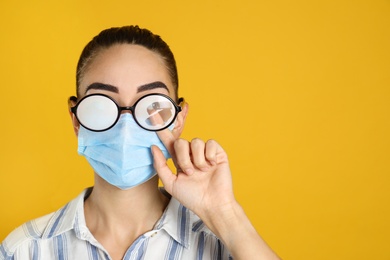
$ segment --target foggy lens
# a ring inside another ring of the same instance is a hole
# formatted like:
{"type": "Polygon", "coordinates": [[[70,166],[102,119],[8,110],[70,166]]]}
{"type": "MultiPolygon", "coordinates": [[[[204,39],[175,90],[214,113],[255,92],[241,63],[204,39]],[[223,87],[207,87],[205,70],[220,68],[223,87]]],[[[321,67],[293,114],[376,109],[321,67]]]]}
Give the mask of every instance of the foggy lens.
{"type": "Polygon", "coordinates": [[[85,128],[96,131],[101,131],[106,129],[112,126],[116,122],[118,115],[118,109],[116,105],[110,98],[100,95],[90,95],[83,99],[79,104],[77,110],[77,117],[79,121],[85,128]]]}

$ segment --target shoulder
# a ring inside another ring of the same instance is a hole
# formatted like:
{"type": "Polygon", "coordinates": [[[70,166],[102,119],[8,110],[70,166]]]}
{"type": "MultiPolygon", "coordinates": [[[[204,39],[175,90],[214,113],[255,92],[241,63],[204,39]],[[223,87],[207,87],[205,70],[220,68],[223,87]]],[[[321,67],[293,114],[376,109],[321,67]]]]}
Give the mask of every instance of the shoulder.
{"type": "Polygon", "coordinates": [[[89,192],[86,190],[76,198],[58,210],[54,212],[26,223],[12,231],[0,245],[0,260],[5,259],[12,258],[17,252],[26,253],[35,242],[51,239],[68,231],[73,229],[75,224],[76,216],[80,211],[83,211],[83,204],[84,196],[89,192]]]}
{"type": "Polygon", "coordinates": [[[31,221],[25,223],[19,227],[12,231],[0,245],[0,259],[7,259],[7,257],[11,257],[17,249],[23,245],[28,244],[32,241],[41,238],[48,225],[54,214],[53,212],[49,214],[31,221]]]}

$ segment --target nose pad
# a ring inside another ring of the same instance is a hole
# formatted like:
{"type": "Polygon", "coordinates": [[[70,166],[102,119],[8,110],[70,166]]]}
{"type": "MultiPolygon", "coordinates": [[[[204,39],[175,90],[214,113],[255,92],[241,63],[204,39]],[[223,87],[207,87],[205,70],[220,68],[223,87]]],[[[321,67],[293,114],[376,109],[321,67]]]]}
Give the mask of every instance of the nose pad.
{"type": "Polygon", "coordinates": [[[122,107],[120,113],[121,115],[126,113],[133,114],[132,112],[132,108],[130,107],[122,107]]]}
{"type": "Polygon", "coordinates": [[[133,113],[129,110],[122,110],[120,114],[122,115],[123,114],[128,114],[126,113],[131,114],[133,113]]]}

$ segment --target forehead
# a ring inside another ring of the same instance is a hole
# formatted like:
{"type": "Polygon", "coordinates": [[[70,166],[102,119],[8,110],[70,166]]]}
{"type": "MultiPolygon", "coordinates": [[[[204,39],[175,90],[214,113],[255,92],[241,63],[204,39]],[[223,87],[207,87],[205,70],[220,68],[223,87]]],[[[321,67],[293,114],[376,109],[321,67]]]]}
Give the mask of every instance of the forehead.
{"type": "Polygon", "coordinates": [[[140,45],[124,44],[118,44],[105,49],[100,50],[92,60],[88,66],[80,82],[80,94],[83,96],[88,85],[98,82],[115,86],[119,89],[119,92],[125,92],[128,94],[135,91],[140,86],[153,82],[163,82],[168,88],[170,93],[174,93],[172,82],[162,57],[158,54],[140,45]]]}

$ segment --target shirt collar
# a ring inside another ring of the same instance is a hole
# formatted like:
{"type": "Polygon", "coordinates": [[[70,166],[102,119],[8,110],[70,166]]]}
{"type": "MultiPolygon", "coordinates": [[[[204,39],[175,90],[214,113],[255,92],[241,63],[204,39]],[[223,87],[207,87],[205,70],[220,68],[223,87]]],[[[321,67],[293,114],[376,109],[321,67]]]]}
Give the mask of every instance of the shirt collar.
{"type": "MultiPolygon", "coordinates": [[[[54,213],[41,238],[50,238],[71,230],[74,229],[76,236],[81,239],[85,239],[87,233],[90,233],[86,225],[84,213],[84,201],[86,197],[88,197],[92,190],[92,188],[87,188],[77,197],[62,208],[54,213]]],[[[194,214],[172,197],[162,216],[156,224],[154,230],[164,230],[175,240],[182,245],[187,248],[189,247],[189,239],[191,230],[194,223],[197,219],[194,214]]]]}
{"type": "Polygon", "coordinates": [[[77,236],[77,232],[80,232],[80,228],[86,227],[85,223],[84,212],[84,198],[89,195],[93,188],[88,188],[83,191],[80,195],[60,209],[54,213],[47,226],[41,238],[50,238],[61,234],[70,230],[75,229],[77,236]]]}
{"type": "Polygon", "coordinates": [[[194,219],[194,214],[181,204],[174,198],[172,197],[160,220],[156,223],[155,227],[156,231],[161,229],[166,231],[170,236],[183,246],[187,248],[189,247],[189,240],[191,229],[193,225],[194,219]]]}

